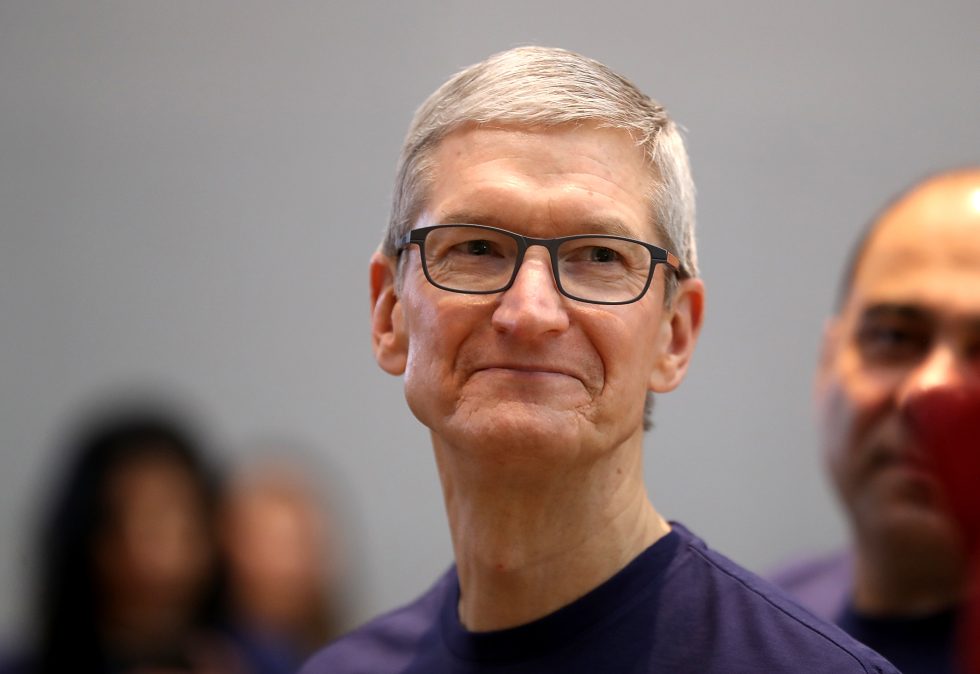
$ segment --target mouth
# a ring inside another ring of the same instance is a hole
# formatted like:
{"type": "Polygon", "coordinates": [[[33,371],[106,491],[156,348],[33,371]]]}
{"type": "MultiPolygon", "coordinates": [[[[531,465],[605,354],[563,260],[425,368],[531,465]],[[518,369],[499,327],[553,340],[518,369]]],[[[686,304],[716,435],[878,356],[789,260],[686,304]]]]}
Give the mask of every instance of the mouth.
{"type": "Polygon", "coordinates": [[[493,345],[482,344],[465,350],[455,365],[463,383],[468,380],[513,388],[557,392],[556,387],[565,388],[576,385],[593,395],[602,389],[603,369],[595,357],[579,348],[550,348],[546,350],[523,350],[516,352],[511,349],[497,348],[493,345]]]}
{"type": "Polygon", "coordinates": [[[557,368],[535,366],[493,365],[480,368],[474,371],[473,376],[485,375],[507,377],[528,383],[536,381],[543,381],[562,379],[573,379],[578,382],[582,381],[581,377],[566,370],[557,368]]]}
{"type": "Polygon", "coordinates": [[[511,363],[490,363],[474,368],[474,373],[479,372],[487,372],[496,371],[530,375],[561,375],[581,379],[579,375],[568,368],[554,365],[511,363]]]}
{"type": "Polygon", "coordinates": [[[912,448],[880,447],[870,458],[869,467],[872,472],[890,471],[897,471],[919,481],[934,481],[934,468],[925,454],[912,448]]]}

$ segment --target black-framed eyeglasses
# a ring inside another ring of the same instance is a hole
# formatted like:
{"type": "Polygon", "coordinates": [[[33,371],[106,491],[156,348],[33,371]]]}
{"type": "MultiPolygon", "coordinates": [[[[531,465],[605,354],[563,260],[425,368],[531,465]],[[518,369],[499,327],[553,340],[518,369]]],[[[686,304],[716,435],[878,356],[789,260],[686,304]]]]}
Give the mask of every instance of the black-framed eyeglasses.
{"type": "Polygon", "coordinates": [[[679,267],[678,258],[667,250],[645,242],[615,235],[586,234],[552,238],[527,237],[496,227],[468,224],[441,224],[412,230],[398,240],[399,253],[413,243],[418,245],[424,274],[431,284],[446,291],[468,294],[490,294],[504,292],[513,285],[528,247],[539,245],[548,250],[556,285],[561,294],[578,301],[611,305],[632,303],[640,299],[649,288],[656,266],[661,263],[676,271],[679,267]]]}

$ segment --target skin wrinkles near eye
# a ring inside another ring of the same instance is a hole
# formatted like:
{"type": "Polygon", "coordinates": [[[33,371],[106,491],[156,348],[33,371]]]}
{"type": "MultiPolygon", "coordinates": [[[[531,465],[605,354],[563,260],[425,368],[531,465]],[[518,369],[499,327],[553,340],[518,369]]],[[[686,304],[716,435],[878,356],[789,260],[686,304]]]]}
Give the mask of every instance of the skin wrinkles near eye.
{"type": "MultiPolygon", "coordinates": [[[[638,238],[635,231],[617,217],[591,216],[577,223],[567,222],[567,236],[590,234],[619,236],[629,238],[638,238]]],[[[514,225],[505,218],[495,214],[473,210],[455,210],[435,219],[431,224],[469,224],[487,226],[514,231],[514,225]]]]}

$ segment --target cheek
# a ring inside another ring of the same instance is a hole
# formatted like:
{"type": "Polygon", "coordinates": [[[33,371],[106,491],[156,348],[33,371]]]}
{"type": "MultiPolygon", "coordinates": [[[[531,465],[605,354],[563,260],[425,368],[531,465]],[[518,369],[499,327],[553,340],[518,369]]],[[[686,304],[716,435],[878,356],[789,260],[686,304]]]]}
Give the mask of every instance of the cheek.
{"type": "Polygon", "coordinates": [[[441,302],[416,302],[406,309],[406,323],[408,338],[408,358],[406,366],[406,379],[432,369],[451,369],[454,356],[461,338],[461,327],[464,321],[459,311],[441,302]]]}
{"type": "Polygon", "coordinates": [[[404,382],[406,397],[411,409],[421,419],[427,416],[424,408],[435,407],[442,408],[447,403],[446,397],[451,396],[454,382],[456,364],[461,346],[471,331],[474,319],[458,302],[453,303],[454,297],[449,297],[439,301],[419,302],[407,308],[405,313],[407,320],[408,348],[404,382]]]}
{"type": "Polygon", "coordinates": [[[821,392],[818,407],[818,422],[821,429],[825,460],[831,472],[838,481],[842,480],[847,457],[850,453],[848,448],[851,443],[849,437],[855,415],[855,407],[850,397],[837,381],[826,385],[821,392]]]}
{"type": "Polygon", "coordinates": [[[659,354],[659,344],[657,336],[647,325],[624,320],[620,316],[606,316],[600,321],[581,322],[587,334],[585,338],[598,361],[596,376],[604,393],[622,397],[625,402],[631,399],[638,399],[641,405],[649,387],[650,373],[659,354]]]}
{"type": "Polygon", "coordinates": [[[844,363],[823,386],[818,405],[819,420],[824,439],[825,455],[832,471],[837,475],[847,470],[849,459],[859,454],[873,439],[876,430],[892,408],[893,395],[896,384],[895,377],[886,373],[869,372],[858,367],[844,363]]]}

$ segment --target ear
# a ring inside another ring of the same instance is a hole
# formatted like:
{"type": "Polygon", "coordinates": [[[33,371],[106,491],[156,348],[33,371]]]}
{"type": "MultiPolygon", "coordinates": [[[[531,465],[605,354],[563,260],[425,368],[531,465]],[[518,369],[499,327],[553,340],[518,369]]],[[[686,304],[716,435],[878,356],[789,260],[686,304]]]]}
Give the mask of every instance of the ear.
{"type": "Polygon", "coordinates": [[[818,362],[813,385],[814,400],[820,400],[828,377],[836,357],[837,352],[840,346],[841,326],[841,320],[839,316],[826,319],[824,326],[818,362]]]}
{"type": "Polygon", "coordinates": [[[661,326],[659,355],[650,376],[649,390],[659,393],[670,391],[677,387],[685,375],[699,335],[703,319],[705,296],[704,284],[701,279],[693,278],[680,281],[669,307],[664,307],[664,315],[661,326]]]}
{"type": "Polygon", "coordinates": [[[370,261],[371,309],[372,338],[373,350],[378,364],[387,372],[394,375],[402,375],[406,369],[408,338],[405,329],[401,303],[398,296],[396,286],[397,260],[376,251],[370,261]]]}

